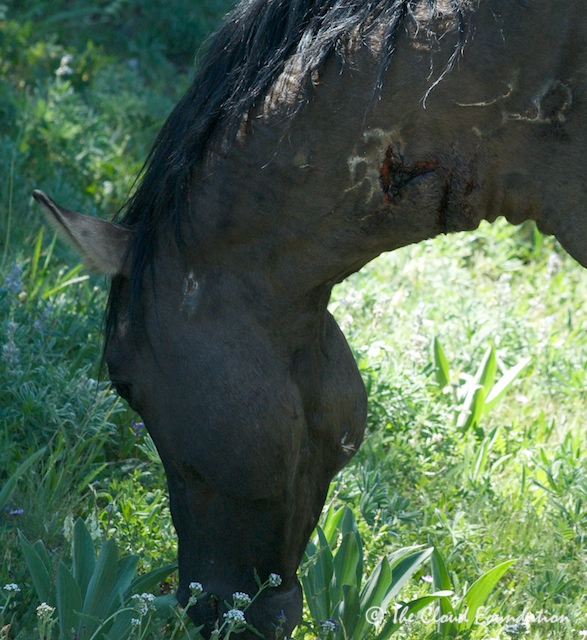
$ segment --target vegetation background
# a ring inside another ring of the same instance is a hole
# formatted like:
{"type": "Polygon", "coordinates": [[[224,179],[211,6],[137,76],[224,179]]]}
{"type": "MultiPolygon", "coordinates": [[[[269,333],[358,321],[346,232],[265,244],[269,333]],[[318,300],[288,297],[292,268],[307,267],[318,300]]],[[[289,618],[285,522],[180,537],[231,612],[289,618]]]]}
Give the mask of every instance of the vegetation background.
{"type": "MultiPolygon", "coordinates": [[[[540,235],[531,223],[516,229],[499,222],[465,235],[444,237],[380,257],[336,289],[331,306],[354,351],[369,393],[368,438],[356,458],[333,482],[323,525],[333,552],[343,550],[340,534],[351,530],[362,551],[361,567],[366,577],[393,552],[414,544],[437,549],[408,571],[398,602],[409,602],[443,588],[453,593],[438,601],[459,611],[475,581],[505,561],[516,560],[494,586],[487,584],[484,614],[474,624],[448,625],[422,616],[393,630],[396,638],[582,638],[587,627],[587,462],[585,451],[587,334],[587,274],[550,239],[540,235]]],[[[85,272],[76,255],[51,235],[29,193],[39,187],[70,208],[108,218],[119,209],[131,189],[158,128],[192,78],[195,51],[232,3],[227,0],[99,0],[13,0],[0,4],[0,607],[0,638],[70,637],[59,612],[43,613],[31,555],[17,533],[46,550],[47,579],[59,583],[59,565],[69,563],[74,518],[81,518],[97,549],[110,537],[122,555],[138,554],[138,576],[175,560],[175,534],[170,520],[163,470],[141,422],[112,392],[100,367],[102,315],[109,283],[85,272]]],[[[339,610],[331,603],[332,622],[320,620],[313,595],[297,638],[344,637],[339,610]]],[[[194,637],[196,630],[176,622],[144,624],[130,631],[138,637],[194,637]]],[[[316,577],[310,549],[301,571],[307,596],[316,577]]],[[[163,591],[174,590],[174,574],[160,580],[163,591]]],[[[375,637],[381,626],[366,626],[365,637],[375,637]]],[[[325,542],[316,537],[314,550],[325,542]]]]}

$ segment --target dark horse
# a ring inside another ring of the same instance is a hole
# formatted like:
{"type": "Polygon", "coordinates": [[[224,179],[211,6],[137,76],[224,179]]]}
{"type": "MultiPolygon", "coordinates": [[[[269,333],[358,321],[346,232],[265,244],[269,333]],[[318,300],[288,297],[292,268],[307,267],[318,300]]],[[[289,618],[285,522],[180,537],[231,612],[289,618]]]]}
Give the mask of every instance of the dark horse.
{"type": "Polygon", "coordinates": [[[248,0],[231,13],[210,43],[196,80],[166,122],[147,161],[142,180],[118,225],[64,210],[39,191],[34,194],[91,266],[113,276],[108,312],[105,357],[114,387],[143,418],[165,465],[173,517],[179,540],[179,602],[188,603],[190,581],[200,581],[209,595],[188,611],[208,637],[235,591],[255,592],[254,570],[264,581],[272,571],[282,576],[282,586],[265,591],[247,613],[247,620],[269,639],[281,612],[286,637],[301,619],[302,594],[295,572],[323,505],[331,477],[352,457],[361,442],[366,418],[366,395],[353,357],[327,305],[332,287],[381,253],[443,233],[472,229],[501,215],[516,224],[532,218],[544,233],[554,234],[575,259],[587,266],[586,161],[587,139],[587,4],[580,0],[248,0]]]}

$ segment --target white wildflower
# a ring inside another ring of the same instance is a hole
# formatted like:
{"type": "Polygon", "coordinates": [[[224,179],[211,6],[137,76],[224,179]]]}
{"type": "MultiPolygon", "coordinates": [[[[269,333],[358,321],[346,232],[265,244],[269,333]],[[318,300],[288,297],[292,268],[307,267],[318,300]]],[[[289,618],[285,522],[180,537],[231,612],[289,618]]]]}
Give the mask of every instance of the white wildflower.
{"type": "Polygon", "coordinates": [[[141,617],[145,616],[150,611],[154,611],[156,608],[154,604],[155,596],[149,593],[144,593],[140,594],[136,594],[132,596],[132,600],[134,600],[134,604],[135,610],[139,613],[141,617]]]}
{"type": "Polygon", "coordinates": [[[138,626],[140,626],[141,622],[141,620],[137,618],[131,618],[131,625],[135,627],[138,626]]]}
{"type": "Polygon", "coordinates": [[[235,608],[242,608],[250,604],[251,600],[250,596],[246,593],[242,592],[235,592],[233,595],[233,601],[235,608]]]}
{"type": "Polygon", "coordinates": [[[36,608],[37,615],[39,618],[46,619],[50,618],[56,608],[50,606],[45,602],[44,602],[36,608]]]}
{"type": "Polygon", "coordinates": [[[74,521],[73,516],[69,515],[65,517],[63,525],[63,535],[66,541],[70,543],[73,539],[74,521]]]}
{"type": "Polygon", "coordinates": [[[189,585],[190,592],[191,592],[193,596],[195,596],[200,595],[203,591],[203,587],[201,583],[197,582],[191,582],[189,585]]]}
{"type": "Polygon", "coordinates": [[[280,575],[275,573],[271,573],[268,579],[268,583],[270,587],[276,587],[282,584],[282,579],[280,575]]]}
{"type": "Polygon", "coordinates": [[[103,531],[99,523],[95,514],[91,514],[86,522],[86,525],[91,538],[94,541],[100,540],[103,535],[103,531]]]}
{"type": "Polygon", "coordinates": [[[224,614],[224,618],[230,623],[234,623],[237,624],[246,622],[245,617],[243,612],[237,609],[231,609],[224,614]]]}
{"type": "Polygon", "coordinates": [[[9,592],[20,592],[21,590],[19,586],[15,583],[8,583],[2,588],[5,590],[9,592]]]}
{"type": "Polygon", "coordinates": [[[74,70],[69,66],[73,59],[72,55],[69,54],[62,57],[60,61],[60,67],[54,72],[58,77],[72,75],[74,70]]]}

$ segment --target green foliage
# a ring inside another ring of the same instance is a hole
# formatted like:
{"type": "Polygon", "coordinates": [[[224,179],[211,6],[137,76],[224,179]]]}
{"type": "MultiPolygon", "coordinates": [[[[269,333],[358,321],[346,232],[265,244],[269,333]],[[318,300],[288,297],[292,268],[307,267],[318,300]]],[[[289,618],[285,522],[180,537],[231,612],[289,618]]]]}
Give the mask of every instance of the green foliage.
{"type": "Polygon", "coordinates": [[[115,52],[121,58],[137,57],[146,64],[161,66],[172,62],[185,65],[192,62],[197,47],[214,27],[220,18],[235,4],[234,0],[201,0],[195,3],[188,0],[174,0],[163,4],[154,0],[102,0],[92,2],[85,0],[65,3],[35,2],[35,0],[12,0],[7,3],[7,15],[34,21],[41,29],[58,34],[60,39],[79,45],[91,39],[115,52]],[[158,25],[154,31],[152,25],[158,25]]]}
{"type": "MultiPolygon", "coordinates": [[[[347,506],[337,510],[329,509],[321,527],[317,526],[315,539],[309,542],[300,571],[307,603],[314,624],[320,631],[321,637],[337,640],[349,639],[360,640],[372,636],[374,625],[382,620],[382,614],[406,583],[430,557],[433,549],[403,548],[383,557],[368,577],[364,578],[363,543],[352,512],[347,506]]],[[[400,625],[386,625],[376,635],[377,640],[384,640],[392,635],[400,625]]],[[[416,601],[405,605],[412,610],[416,609],[416,601]]],[[[433,596],[420,605],[428,605],[434,600],[433,596]]]]}
{"type": "MultiPolygon", "coordinates": [[[[135,579],[135,573],[139,559],[136,555],[119,558],[117,544],[112,540],[105,540],[96,558],[93,539],[84,522],[78,518],[73,527],[72,538],[72,557],[69,565],[60,559],[53,582],[51,560],[42,542],[38,541],[33,545],[19,532],[21,546],[38,598],[46,608],[37,616],[42,620],[53,619],[53,611],[56,611],[59,638],[79,637],[92,640],[109,639],[125,640],[134,633],[135,621],[157,609],[156,599],[146,593],[155,587],[176,569],[176,564],[167,565],[135,579]]],[[[168,598],[160,597],[159,601],[168,602],[168,598]]]]}
{"type": "MultiPolygon", "coordinates": [[[[515,560],[510,560],[501,563],[478,578],[466,591],[456,605],[452,603],[448,596],[440,596],[439,601],[439,611],[438,632],[440,638],[466,637],[466,632],[470,631],[477,620],[478,612],[483,606],[487,598],[498,582],[515,560]]],[[[433,584],[437,590],[452,593],[452,586],[450,577],[441,554],[436,549],[432,556],[432,568],[433,584]]]]}
{"type": "Polygon", "coordinates": [[[18,467],[5,484],[0,491],[0,512],[4,509],[9,501],[16,487],[19,478],[46,452],[44,447],[30,456],[23,462],[18,467]]]}
{"type": "MultiPolygon", "coordinates": [[[[457,428],[466,431],[471,428],[476,429],[482,417],[490,411],[507,391],[530,360],[529,358],[524,358],[516,365],[505,372],[497,383],[494,382],[497,369],[496,353],[494,347],[490,346],[486,352],[481,363],[474,376],[467,379],[465,384],[457,390],[457,401],[460,405],[456,422],[457,428]]],[[[448,375],[447,364],[439,341],[435,337],[435,363],[437,371],[442,370],[441,379],[448,375]]]]}

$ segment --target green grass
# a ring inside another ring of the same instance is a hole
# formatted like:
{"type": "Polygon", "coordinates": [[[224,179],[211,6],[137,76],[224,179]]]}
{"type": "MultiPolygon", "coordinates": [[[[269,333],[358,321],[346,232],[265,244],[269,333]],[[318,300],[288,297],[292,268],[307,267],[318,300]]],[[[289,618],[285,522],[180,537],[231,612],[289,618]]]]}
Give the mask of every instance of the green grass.
{"type": "MultiPolygon", "coordinates": [[[[368,437],[354,460],[334,480],[329,497],[330,515],[344,505],[354,513],[364,576],[370,576],[383,557],[408,545],[434,546],[442,561],[426,560],[398,595],[404,603],[427,595],[443,583],[451,586],[451,607],[462,607],[472,583],[505,561],[516,560],[487,596],[483,619],[457,636],[475,639],[521,637],[512,620],[530,613],[536,617],[523,638],[575,640],[587,626],[587,457],[585,453],[587,331],[587,275],[552,239],[541,236],[531,223],[516,229],[502,221],[465,235],[444,237],[380,257],[336,288],[330,308],[350,340],[369,393],[368,437]],[[469,386],[490,347],[495,355],[495,383],[520,362],[528,361],[501,398],[472,425],[463,420],[469,386]],[[562,615],[562,623],[544,621],[562,615]]],[[[69,206],[106,216],[121,207],[157,130],[189,80],[188,66],[198,43],[229,2],[167,3],[163,17],[160,2],[10,2],[0,5],[0,172],[0,285],[0,492],[0,542],[0,638],[39,638],[38,598],[17,532],[32,542],[43,540],[53,580],[60,562],[69,563],[68,535],[74,518],[83,518],[98,548],[107,536],[115,541],[121,557],[137,554],[139,576],[175,559],[175,535],[170,521],[164,474],[149,439],[136,424],[140,419],[115,397],[100,371],[102,315],[108,291],[106,279],[86,275],[76,255],[52,236],[28,194],[38,186],[69,206]],[[20,475],[19,465],[40,450],[37,460],[20,475]],[[160,18],[165,22],[155,35],[147,26],[160,18]],[[1,589],[15,582],[20,592],[1,589]]],[[[399,625],[394,638],[444,638],[451,630],[422,615],[399,625]]],[[[323,628],[308,609],[296,638],[339,638],[323,628]]],[[[145,637],[186,637],[187,631],[175,621],[145,637]]],[[[332,554],[346,550],[333,533],[332,554]]]]}

